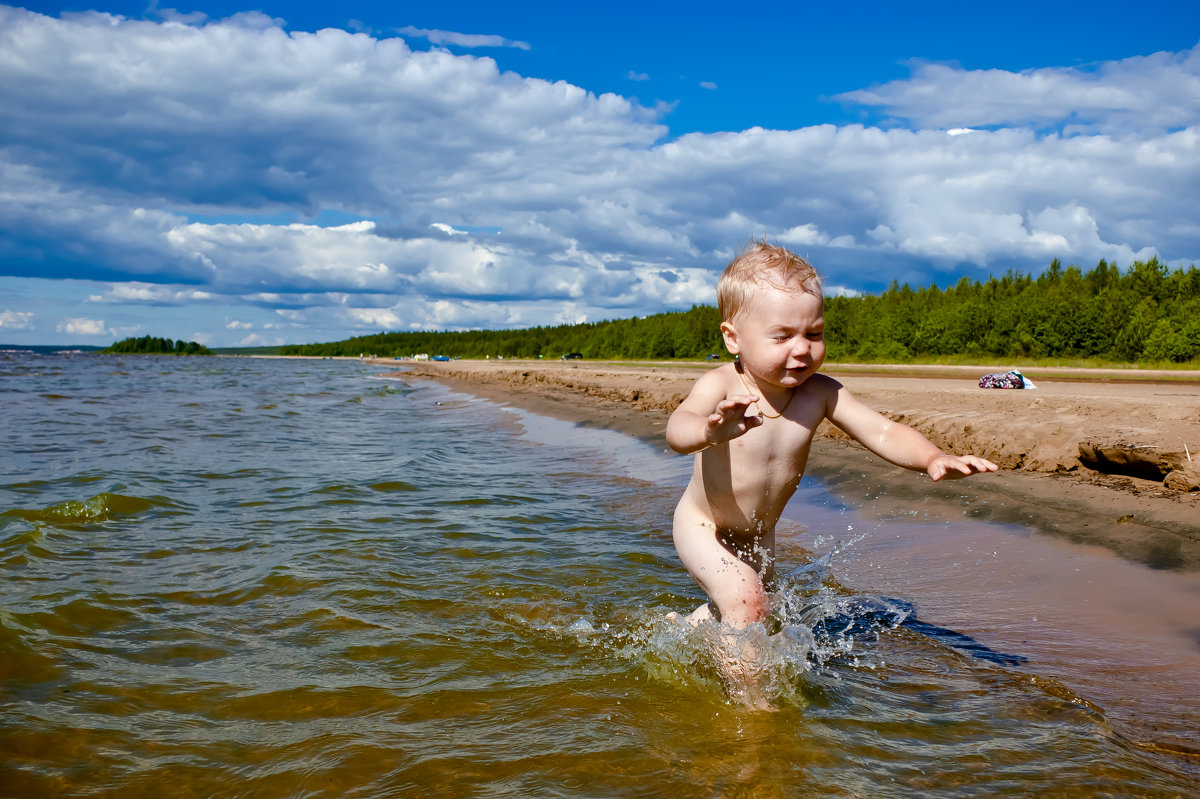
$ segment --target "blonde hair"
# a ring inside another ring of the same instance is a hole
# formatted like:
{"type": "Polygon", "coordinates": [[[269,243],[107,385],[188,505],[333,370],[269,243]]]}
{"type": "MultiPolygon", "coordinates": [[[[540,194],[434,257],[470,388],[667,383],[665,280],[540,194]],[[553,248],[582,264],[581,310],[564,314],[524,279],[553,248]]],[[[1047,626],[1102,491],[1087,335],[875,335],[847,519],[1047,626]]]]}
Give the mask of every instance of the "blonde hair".
{"type": "Polygon", "coordinates": [[[782,247],[768,244],[765,239],[752,242],[728,264],[718,283],[717,290],[718,307],[725,322],[731,321],[744,307],[754,291],[769,287],[781,290],[800,290],[821,296],[820,277],[812,266],[803,258],[782,247]]]}

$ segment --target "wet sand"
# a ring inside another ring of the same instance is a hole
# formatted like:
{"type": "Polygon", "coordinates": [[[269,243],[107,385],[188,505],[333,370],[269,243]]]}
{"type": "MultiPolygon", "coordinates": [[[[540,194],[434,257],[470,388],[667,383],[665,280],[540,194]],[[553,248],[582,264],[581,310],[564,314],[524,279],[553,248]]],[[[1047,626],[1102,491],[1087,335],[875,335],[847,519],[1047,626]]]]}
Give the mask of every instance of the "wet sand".
{"type": "MultiPolygon", "coordinates": [[[[858,397],[891,417],[917,428],[939,446],[954,452],[973,452],[997,462],[1003,469],[997,474],[938,484],[884,463],[827,423],[817,432],[808,472],[826,482],[835,493],[871,497],[871,512],[886,516],[909,506],[918,496],[927,513],[1022,524],[1080,543],[1104,546],[1129,560],[1160,569],[1200,572],[1200,491],[1188,490],[1200,480],[1200,373],[1113,370],[1025,369],[1037,391],[979,389],[978,376],[1002,367],[827,366],[823,371],[842,381],[858,397]]],[[[616,430],[664,446],[665,421],[707,364],[520,361],[399,362],[382,359],[375,362],[409,376],[435,379],[467,392],[580,424],[616,430]]]]}

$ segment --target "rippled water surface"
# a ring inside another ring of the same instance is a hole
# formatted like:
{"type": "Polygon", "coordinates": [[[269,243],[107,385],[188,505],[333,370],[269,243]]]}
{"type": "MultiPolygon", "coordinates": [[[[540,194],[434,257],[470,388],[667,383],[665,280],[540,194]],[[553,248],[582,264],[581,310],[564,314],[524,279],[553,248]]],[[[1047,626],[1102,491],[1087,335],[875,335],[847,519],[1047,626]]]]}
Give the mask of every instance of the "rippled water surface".
{"type": "Polygon", "coordinates": [[[977,596],[1013,590],[994,574],[1004,556],[994,537],[1029,536],[980,524],[953,533],[978,562],[967,575],[938,575],[967,558],[933,532],[949,525],[868,519],[806,479],[797,520],[781,526],[779,609],[761,672],[778,712],[750,712],[727,700],[711,664],[708,632],[666,620],[702,600],[671,549],[668,524],[689,463],[616,433],[584,430],[422,383],[379,379],[357,362],[9,354],[0,357],[4,457],[0,476],[0,795],[549,797],[840,796],[1194,796],[1200,786],[1185,745],[1165,754],[1147,743],[1146,729],[1162,728],[1184,743],[1197,717],[1186,632],[1104,647],[1105,610],[1079,634],[1050,607],[1036,624],[1017,590],[1003,613],[977,596]],[[1086,675],[1147,664],[1182,711],[1144,687],[1126,694],[1086,675]],[[880,567],[890,559],[901,564],[925,557],[935,568],[909,570],[880,567]],[[932,549],[895,551],[891,542],[915,537],[932,549]]]}

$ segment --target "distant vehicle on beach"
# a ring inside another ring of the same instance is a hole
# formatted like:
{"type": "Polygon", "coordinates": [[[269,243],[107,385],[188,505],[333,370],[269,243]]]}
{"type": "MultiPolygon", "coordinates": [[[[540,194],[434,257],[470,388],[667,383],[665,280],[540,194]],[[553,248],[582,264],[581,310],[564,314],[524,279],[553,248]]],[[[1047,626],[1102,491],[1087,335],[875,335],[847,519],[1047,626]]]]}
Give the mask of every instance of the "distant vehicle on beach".
{"type": "Polygon", "coordinates": [[[564,354],[561,357],[562,360],[572,360],[583,359],[583,354],[576,352],[564,354]]]}
{"type": "Polygon", "coordinates": [[[720,360],[721,355],[714,353],[706,356],[705,359],[707,361],[716,361],[720,360]]]}
{"type": "Polygon", "coordinates": [[[451,360],[449,356],[441,355],[434,355],[431,360],[436,361],[447,362],[451,360]]]}

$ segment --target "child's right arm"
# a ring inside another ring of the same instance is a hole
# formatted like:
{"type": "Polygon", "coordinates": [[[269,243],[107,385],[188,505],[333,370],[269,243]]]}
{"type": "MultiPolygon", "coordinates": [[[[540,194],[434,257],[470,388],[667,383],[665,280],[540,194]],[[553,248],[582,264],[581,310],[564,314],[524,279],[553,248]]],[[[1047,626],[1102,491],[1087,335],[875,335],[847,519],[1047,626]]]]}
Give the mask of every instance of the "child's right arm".
{"type": "Polygon", "coordinates": [[[746,410],[759,398],[749,394],[726,395],[724,380],[715,372],[710,372],[696,382],[688,396],[670,416],[666,431],[667,443],[676,451],[685,454],[693,453],[738,437],[763,423],[762,417],[756,415],[746,416],[746,410]]]}

